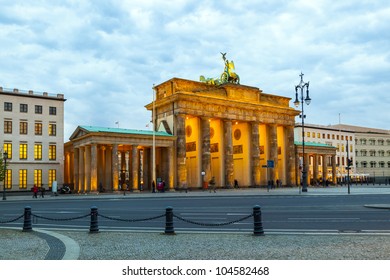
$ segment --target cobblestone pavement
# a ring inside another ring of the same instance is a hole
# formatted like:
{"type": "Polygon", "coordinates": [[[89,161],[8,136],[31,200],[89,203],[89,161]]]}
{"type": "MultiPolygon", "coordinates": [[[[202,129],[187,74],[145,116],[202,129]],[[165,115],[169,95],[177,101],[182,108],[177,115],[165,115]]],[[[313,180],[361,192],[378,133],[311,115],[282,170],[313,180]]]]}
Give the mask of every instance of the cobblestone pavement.
{"type": "MultiPolygon", "coordinates": [[[[270,234],[266,232],[265,236],[254,236],[249,233],[180,233],[173,235],[166,235],[160,232],[102,231],[93,234],[84,231],[50,230],[35,229],[31,232],[24,232],[20,229],[0,227],[0,260],[50,260],[61,259],[98,260],[145,259],[150,260],[193,259],[205,260],[210,259],[238,259],[302,260],[307,259],[318,260],[356,259],[365,260],[390,260],[390,235],[384,234],[343,233],[327,234],[270,234]]],[[[297,195],[297,189],[277,190],[269,193],[263,190],[240,190],[239,194],[246,195],[260,194],[269,195],[297,195]]],[[[345,194],[346,187],[342,188],[327,188],[309,189],[309,193],[303,195],[332,195],[345,194]]],[[[384,187],[356,187],[351,189],[353,194],[385,193],[390,195],[390,188],[384,187]]],[[[216,195],[207,192],[176,193],[162,195],[216,195]]],[[[237,191],[219,191],[217,195],[238,195],[237,191]]],[[[390,205],[367,205],[373,207],[390,208],[390,205]]],[[[30,197],[16,196],[8,199],[31,199],[30,197]]],[[[155,194],[127,194],[136,196],[157,195],[155,194]]],[[[81,198],[96,197],[96,195],[91,196],[77,195],[81,198]]],[[[58,197],[50,197],[47,199],[58,199],[58,197]]],[[[117,196],[122,194],[111,194],[117,196]]]]}

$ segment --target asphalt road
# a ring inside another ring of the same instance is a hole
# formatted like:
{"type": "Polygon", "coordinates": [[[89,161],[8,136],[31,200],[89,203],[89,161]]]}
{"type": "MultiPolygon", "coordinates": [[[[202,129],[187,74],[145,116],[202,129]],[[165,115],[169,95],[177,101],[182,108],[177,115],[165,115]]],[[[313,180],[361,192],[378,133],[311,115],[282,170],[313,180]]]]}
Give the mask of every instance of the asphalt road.
{"type": "MultiPolygon", "coordinates": [[[[123,229],[163,231],[165,225],[165,212],[167,207],[172,207],[175,215],[174,222],[175,231],[253,231],[253,207],[257,205],[261,206],[263,226],[265,232],[390,232],[390,213],[388,209],[380,209],[363,207],[368,204],[384,204],[390,202],[390,194],[319,196],[280,195],[276,196],[243,196],[239,195],[229,196],[175,197],[165,197],[163,193],[153,197],[133,197],[129,195],[94,199],[73,199],[69,197],[65,199],[41,199],[25,201],[8,201],[0,204],[0,222],[6,221],[22,215],[25,207],[30,205],[33,215],[33,228],[53,228],[82,229],[89,230],[91,219],[90,215],[91,207],[97,207],[99,215],[98,220],[99,229],[119,230],[123,229]]],[[[7,224],[7,226],[23,227],[23,218],[7,224]]]]}

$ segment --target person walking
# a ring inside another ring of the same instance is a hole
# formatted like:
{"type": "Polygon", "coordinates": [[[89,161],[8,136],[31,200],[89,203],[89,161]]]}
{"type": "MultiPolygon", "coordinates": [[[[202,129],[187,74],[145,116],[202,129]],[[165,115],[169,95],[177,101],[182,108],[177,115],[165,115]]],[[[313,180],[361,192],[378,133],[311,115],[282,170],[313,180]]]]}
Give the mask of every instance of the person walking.
{"type": "Polygon", "coordinates": [[[37,198],[38,190],[38,188],[35,184],[32,189],[33,194],[33,198],[37,198]]]}
{"type": "Polygon", "coordinates": [[[42,185],[40,189],[40,197],[44,198],[45,190],[44,186],[42,185]]]}
{"type": "Polygon", "coordinates": [[[213,189],[214,194],[215,192],[216,194],[215,183],[215,177],[213,176],[209,182],[210,188],[210,194],[213,189]]]}

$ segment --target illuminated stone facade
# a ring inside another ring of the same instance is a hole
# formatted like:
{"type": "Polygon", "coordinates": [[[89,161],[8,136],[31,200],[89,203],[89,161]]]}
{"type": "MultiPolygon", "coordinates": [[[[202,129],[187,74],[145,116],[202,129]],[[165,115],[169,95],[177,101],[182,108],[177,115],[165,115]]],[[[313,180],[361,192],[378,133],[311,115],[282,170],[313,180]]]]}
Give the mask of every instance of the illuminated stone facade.
{"type": "Polygon", "coordinates": [[[159,128],[164,124],[176,137],[175,167],[177,172],[175,180],[175,185],[180,188],[200,188],[214,176],[217,187],[233,186],[235,179],[242,186],[255,186],[266,185],[268,180],[279,180],[285,185],[293,185],[296,181],[294,138],[294,131],[295,117],[299,112],[289,106],[289,98],[263,93],[259,88],[235,84],[227,83],[218,86],[194,81],[174,78],[159,85],[155,86],[156,96],[155,104],[151,103],[145,106],[149,110],[155,109],[155,122],[159,128]],[[274,161],[274,168],[265,168],[267,161],[274,161]]]}

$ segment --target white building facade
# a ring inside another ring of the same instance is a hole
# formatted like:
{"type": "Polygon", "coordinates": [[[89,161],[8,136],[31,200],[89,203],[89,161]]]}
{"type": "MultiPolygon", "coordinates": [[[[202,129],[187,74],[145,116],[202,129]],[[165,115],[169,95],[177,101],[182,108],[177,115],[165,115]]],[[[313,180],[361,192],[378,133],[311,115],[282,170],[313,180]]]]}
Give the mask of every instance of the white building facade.
{"type": "MultiPolygon", "coordinates": [[[[347,130],[338,128],[333,126],[325,126],[310,124],[305,124],[304,130],[305,136],[305,146],[315,146],[315,144],[322,144],[331,147],[336,147],[336,156],[334,157],[335,163],[332,158],[327,158],[319,164],[323,167],[324,177],[329,178],[333,176],[332,166],[335,164],[335,172],[336,179],[332,179],[331,181],[339,183],[345,182],[348,174],[347,164],[348,166],[348,158],[352,160],[352,165],[349,170],[350,176],[356,174],[355,155],[355,134],[347,130]]],[[[301,142],[303,141],[302,132],[302,125],[297,122],[294,132],[294,137],[295,141],[301,142]]],[[[308,170],[313,172],[315,159],[311,157],[309,160],[308,170]]]]}
{"type": "Polygon", "coordinates": [[[64,104],[65,100],[63,94],[36,93],[32,91],[23,91],[16,89],[7,89],[0,87],[1,120],[0,125],[1,136],[0,141],[2,149],[2,154],[7,153],[7,167],[5,179],[5,187],[7,191],[17,191],[30,190],[33,185],[44,186],[46,189],[51,188],[54,182],[62,183],[64,144],[64,104]]]}

